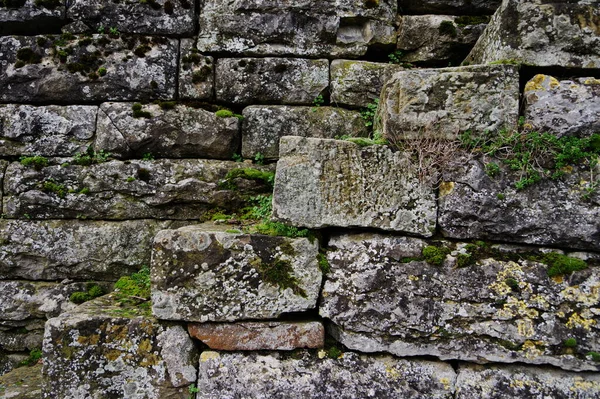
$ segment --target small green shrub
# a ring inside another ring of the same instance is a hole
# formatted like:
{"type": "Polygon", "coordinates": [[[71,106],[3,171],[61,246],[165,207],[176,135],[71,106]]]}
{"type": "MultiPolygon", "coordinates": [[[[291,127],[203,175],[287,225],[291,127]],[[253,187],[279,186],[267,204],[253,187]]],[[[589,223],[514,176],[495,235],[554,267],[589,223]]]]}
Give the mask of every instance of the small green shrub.
{"type": "Polygon", "coordinates": [[[134,273],[130,276],[122,276],[115,284],[115,289],[118,290],[118,296],[121,297],[136,296],[134,297],[149,299],[150,297],[150,270],[147,266],[143,266],[139,272],[134,273]]]}
{"type": "Polygon", "coordinates": [[[500,174],[500,169],[499,165],[493,162],[492,162],[485,164],[485,170],[486,174],[490,177],[494,177],[500,174]]]}
{"type": "Polygon", "coordinates": [[[255,154],[254,161],[257,165],[264,165],[265,159],[264,155],[261,153],[259,152],[255,154]]]}
{"type": "Polygon", "coordinates": [[[142,160],[149,161],[154,160],[154,158],[153,154],[148,152],[149,153],[144,153],[142,157],[142,160]]]}
{"type": "Polygon", "coordinates": [[[591,351],[587,353],[587,357],[588,355],[592,360],[596,362],[600,362],[600,353],[592,351],[591,351]]]}

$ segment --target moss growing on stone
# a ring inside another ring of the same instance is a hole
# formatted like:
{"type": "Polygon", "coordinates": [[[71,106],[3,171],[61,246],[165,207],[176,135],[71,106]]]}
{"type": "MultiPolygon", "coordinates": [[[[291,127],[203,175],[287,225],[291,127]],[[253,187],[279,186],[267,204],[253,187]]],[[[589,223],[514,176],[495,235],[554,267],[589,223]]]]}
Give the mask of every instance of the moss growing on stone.
{"type": "Polygon", "coordinates": [[[30,157],[21,157],[20,159],[20,163],[24,166],[28,167],[32,167],[38,171],[45,167],[49,165],[48,159],[42,156],[34,156],[30,157]]]}
{"type": "Polygon", "coordinates": [[[586,269],[588,266],[586,262],[580,259],[570,257],[557,253],[548,253],[543,256],[542,262],[547,264],[549,267],[547,271],[548,276],[551,277],[562,275],[566,275],[574,272],[586,269]]]}
{"type": "Polygon", "coordinates": [[[150,112],[142,110],[142,105],[139,103],[134,103],[132,107],[133,115],[134,118],[152,118],[152,114],[150,112]]]}
{"type": "Polygon", "coordinates": [[[220,188],[228,189],[233,190],[237,189],[237,185],[233,180],[239,178],[249,180],[262,181],[267,185],[272,188],[274,183],[274,173],[269,171],[263,171],[251,168],[240,168],[238,169],[234,169],[228,172],[223,182],[219,184],[220,188]]]}
{"type": "Polygon", "coordinates": [[[144,44],[137,47],[133,52],[135,55],[141,58],[144,58],[146,53],[151,50],[151,47],[147,45],[144,44]]]}
{"type": "Polygon", "coordinates": [[[16,56],[17,56],[17,60],[20,61],[24,64],[37,64],[41,62],[42,56],[34,52],[31,48],[26,47],[18,50],[16,56]]]}
{"type": "Polygon", "coordinates": [[[575,348],[577,345],[577,340],[574,338],[569,338],[564,341],[563,345],[568,348],[575,348]]]}
{"type": "Polygon", "coordinates": [[[442,265],[446,257],[450,252],[449,248],[442,247],[430,246],[426,246],[422,251],[422,255],[426,262],[436,266],[442,265]]]}
{"type": "Polygon", "coordinates": [[[290,262],[286,260],[279,259],[266,263],[258,259],[253,264],[261,274],[263,280],[272,285],[277,286],[284,290],[290,287],[294,294],[307,298],[305,290],[300,287],[298,279],[293,274],[293,269],[290,262]]]}
{"type": "Polygon", "coordinates": [[[87,291],[78,291],[71,294],[69,298],[72,303],[80,304],[89,301],[105,294],[104,289],[95,283],[88,283],[87,288],[86,286],[87,291]]]}
{"type": "Polygon", "coordinates": [[[134,273],[130,276],[124,276],[119,279],[114,286],[119,298],[134,297],[148,299],[150,298],[150,271],[148,267],[144,265],[138,273],[134,273]]]}
{"type": "Polygon", "coordinates": [[[233,117],[233,112],[229,110],[223,109],[215,112],[215,116],[219,117],[220,118],[224,118],[233,117]]]}
{"type": "Polygon", "coordinates": [[[30,366],[32,366],[38,363],[42,356],[42,352],[41,349],[36,348],[31,350],[29,356],[25,359],[20,362],[17,367],[30,366]]]}
{"type": "Polygon", "coordinates": [[[589,357],[594,361],[596,362],[600,362],[600,353],[592,351],[590,352],[588,352],[587,355],[589,357]]]}
{"type": "Polygon", "coordinates": [[[59,198],[64,198],[67,192],[67,190],[65,186],[61,184],[57,183],[57,182],[50,178],[51,179],[48,179],[42,183],[42,191],[52,193],[56,194],[59,198]]]}
{"type": "Polygon", "coordinates": [[[343,354],[343,353],[340,349],[335,346],[332,346],[326,350],[326,356],[331,359],[336,359],[340,358],[343,354]]]}
{"type": "Polygon", "coordinates": [[[195,85],[196,84],[207,81],[208,77],[210,76],[212,72],[212,68],[209,66],[203,66],[198,70],[193,72],[192,77],[192,81],[195,85]]]}
{"type": "Polygon", "coordinates": [[[159,105],[161,109],[166,110],[171,110],[175,108],[177,104],[177,102],[175,101],[161,101],[157,104],[159,105]]]}
{"type": "Polygon", "coordinates": [[[446,20],[440,23],[438,30],[441,36],[442,35],[453,37],[453,38],[457,36],[457,31],[456,27],[452,21],[446,20]]]}
{"type": "Polygon", "coordinates": [[[329,273],[331,271],[331,267],[327,258],[325,254],[320,253],[317,255],[317,259],[319,267],[322,273],[325,274],[329,273]]]}

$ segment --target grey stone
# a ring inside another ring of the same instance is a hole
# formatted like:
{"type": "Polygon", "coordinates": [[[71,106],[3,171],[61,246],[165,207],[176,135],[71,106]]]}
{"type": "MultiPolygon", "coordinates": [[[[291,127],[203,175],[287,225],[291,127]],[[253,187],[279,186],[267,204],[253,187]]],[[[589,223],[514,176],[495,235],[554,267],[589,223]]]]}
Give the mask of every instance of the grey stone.
{"type": "Polygon", "coordinates": [[[399,65],[364,61],[344,60],[332,60],[331,65],[331,103],[340,106],[361,107],[365,107],[376,99],[380,97],[381,90],[384,84],[395,72],[402,71],[404,68],[399,65]]]}
{"type": "Polygon", "coordinates": [[[453,398],[456,375],[450,364],[435,361],[399,359],[389,356],[364,356],[351,352],[347,352],[337,359],[322,358],[323,354],[317,356],[304,352],[298,352],[296,357],[292,358],[276,353],[265,355],[256,353],[244,354],[206,351],[201,354],[200,360],[198,385],[201,389],[196,398],[239,398],[243,397],[262,398],[308,398],[323,399],[336,397],[342,399],[363,398],[367,397],[387,399],[396,398],[415,398],[448,399],[453,398]]]}
{"type": "Polygon", "coordinates": [[[151,114],[151,118],[135,117],[131,103],[103,103],[100,107],[97,125],[97,134],[94,147],[97,151],[104,150],[119,158],[140,158],[148,152],[157,158],[203,158],[230,159],[237,149],[239,138],[239,119],[234,117],[224,118],[218,117],[212,112],[179,104],[170,110],[164,110],[158,105],[144,105],[142,110],[151,114]]]}
{"type": "Polygon", "coordinates": [[[535,66],[549,66],[583,68],[600,68],[600,32],[598,28],[598,18],[600,18],[600,2],[596,0],[548,2],[543,0],[504,0],[465,62],[473,64],[481,64],[506,61],[517,62],[535,66]]]}
{"type": "Polygon", "coordinates": [[[224,58],[217,61],[215,90],[217,101],[229,102],[239,104],[267,103],[282,104],[310,104],[329,87],[329,64],[327,60],[317,60],[290,58],[250,58],[234,59],[224,58]]]}
{"type": "Polygon", "coordinates": [[[16,368],[21,362],[27,359],[27,353],[6,353],[0,349],[0,376],[8,373],[12,370],[16,368]]]}
{"type": "Polygon", "coordinates": [[[210,56],[201,55],[194,46],[195,42],[193,39],[180,39],[180,45],[179,76],[178,78],[179,98],[183,100],[206,100],[212,98],[214,87],[214,58],[210,56]]]}
{"type": "MultiPolygon", "coordinates": [[[[153,218],[186,220],[204,218],[208,211],[214,208],[235,209],[245,203],[248,195],[262,193],[271,189],[264,181],[241,179],[236,190],[222,187],[230,170],[242,168],[243,164],[230,161],[202,160],[197,159],[179,160],[164,159],[151,161],[146,160],[112,161],[84,166],[76,164],[76,160],[55,158],[51,165],[40,170],[13,163],[7,168],[4,185],[4,211],[10,217],[30,217],[43,219],[56,218],[86,218],[115,220],[153,218]]],[[[260,170],[267,171],[275,168],[267,166],[258,166],[260,170]]]]}
{"type": "Polygon", "coordinates": [[[176,0],[155,0],[151,2],[141,2],[137,0],[125,0],[116,2],[99,0],[73,0],[68,9],[67,16],[70,20],[80,21],[85,23],[95,31],[102,27],[108,33],[109,28],[115,28],[120,32],[147,35],[192,36],[194,32],[194,2],[187,0],[180,1],[176,0]]]}
{"type": "Polygon", "coordinates": [[[197,355],[196,349],[180,326],[172,326],[159,322],[138,309],[119,306],[109,295],[83,304],[75,309],[47,322],[44,336],[43,351],[44,364],[43,373],[43,398],[61,398],[86,399],[92,397],[122,397],[142,399],[176,398],[183,399],[189,397],[188,387],[195,382],[197,355]]]}
{"type": "Polygon", "coordinates": [[[439,200],[439,215],[438,222],[445,237],[460,238],[492,239],[501,241],[553,246],[568,248],[600,250],[600,195],[597,190],[593,190],[593,183],[600,174],[600,167],[596,166],[592,173],[588,170],[574,168],[566,172],[562,178],[555,180],[545,177],[539,182],[522,190],[517,190],[514,185],[521,177],[520,172],[511,172],[499,162],[501,166],[498,176],[491,178],[486,174],[484,162],[475,158],[460,165],[450,166],[443,173],[442,193],[439,200]]]}
{"type": "MultiPolygon", "coordinates": [[[[9,162],[4,160],[0,160],[0,188],[2,188],[4,179],[5,172],[9,164],[9,162]]],[[[3,191],[4,190],[0,189],[0,201],[4,200],[3,199],[3,191]]],[[[0,215],[4,216],[4,212],[1,206],[0,207],[0,215]]]]}
{"type": "Polygon", "coordinates": [[[460,364],[456,384],[457,393],[455,399],[475,399],[482,398],[497,399],[520,398],[569,398],[592,399],[600,397],[600,375],[596,373],[575,373],[552,369],[518,366],[481,366],[460,364]]]}
{"type": "Polygon", "coordinates": [[[355,137],[368,137],[368,131],[364,121],[358,112],[347,110],[341,108],[325,107],[257,106],[251,106],[244,109],[243,113],[244,117],[242,132],[242,157],[253,159],[258,152],[268,159],[276,159],[279,155],[279,139],[284,136],[297,136],[317,138],[334,138],[338,136],[347,135],[355,137]]]}
{"type": "Polygon", "coordinates": [[[69,220],[63,221],[34,221],[0,220],[0,279],[56,280],[76,277],[80,279],[92,279],[115,281],[121,276],[137,271],[141,265],[149,264],[152,238],[158,230],[168,227],[169,223],[144,220],[136,220],[120,222],[88,221],[69,220]]]}
{"type": "Polygon", "coordinates": [[[398,356],[435,356],[441,359],[457,359],[481,363],[485,362],[547,364],[576,371],[600,369],[600,365],[586,356],[587,352],[600,350],[598,307],[600,300],[596,292],[600,277],[598,267],[592,267],[567,276],[548,277],[546,264],[526,259],[540,259],[542,251],[532,247],[529,253],[487,246],[480,250],[461,243],[439,243],[450,252],[439,266],[422,260],[423,249],[432,244],[415,238],[382,236],[373,234],[335,235],[329,242],[330,249],[327,254],[331,269],[323,289],[319,314],[333,321],[332,333],[346,347],[364,352],[386,351],[398,356]],[[576,338],[577,348],[567,348],[563,343],[570,338],[576,338]],[[470,265],[463,261],[466,257],[474,262],[470,265]]]}
{"type": "Polygon", "coordinates": [[[428,236],[434,233],[436,226],[436,206],[434,190],[430,185],[419,181],[407,155],[401,152],[394,153],[386,146],[361,147],[348,141],[294,137],[287,136],[280,140],[280,158],[277,169],[273,199],[273,216],[276,220],[311,228],[322,228],[327,226],[376,228],[428,236]]]}
{"type": "Polygon", "coordinates": [[[504,128],[516,129],[518,120],[519,100],[519,78],[518,69],[513,66],[499,65],[495,66],[480,66],[438,69],[429,69],[402,71],[397,73],[385,83],[381,95],[381,99],[375,121],[380,124],[383,134],[391,140],[429,136],[437,138],[454,139],[461,133],[468,130],[479,134],[504,128]]]}
{"type": "Polygon", "coordinates": [[[198,226],[189,226],[174,230],[163,230],[156,235],[153,248],[151,273],[152,291],[152,310],[154,315],[161,319],[205,322],[210,321],[228,321],[275,318],[284,313],[304,311],[315,308],[322,277],[316,261],[318,245],[305,238],[293,239],[281,237],[224,233],[207,231],[198,226]]]}
{"type": "Polygon", "coordinates": [[[6,399],[39,399],[41,396],[41,388],[42,384],[41,377],[41,371],[42,365],[40,364],[31,367],[22,367],[14,370],[10,373],[0,376],[0,384],[3,388],[2,393],[6,399]]]}
{"type": "Polygon", "coordinates": [[[45,319],[32,319],[28,320],[25,320],[20,323],[9,323],[12,324],[21,324],[21,327],[11,327],[3,324],[10,324],[5,321],[0,321],[0,352],[2,351],[6,354],[13,354],[16,352],[28,352],[32,350],[41,348],[43,336],[45,319]],[[41,324],[41,328],[37,325],[41,324]]]}
{"type": "Polygon", "coordinates": [[[453,14],[457,15],[464,14],[493,14],[501,3],[501,0],[399,0],[399,9],[401,14],[453,14]]]}
{"type": "Polygon", "coordinates": [[[82,35],[69,40],[56,38],[15,36],[0,37],[0,52],[4,54],[0,62],[0,102],[84,102],[140,100],[147,99],[169,99],[174,97],[176,86],[178,40],[157,37],[127,36],[114,37],[96,34],[91,38],[82,35]]]}
{"type": "Polygon", "coordinates": [[[41,3],[37,5],[35,0],[13,0],[0,3],[0,35],[25,35],[49,33],[57,31],[65,22],[63,17],[65,12],[65,5],[61,2],[54,6],[53,2],[41,3]],[[6,3],[15,5],[7,8],[6,3]]]}
{"type": "Polygon", "coordinates": [[[590,77],[586,78],[576,78],[572,80],[559,80],[551,76],[539,74],[527,83],[524,93],[525,103],[525,127],[542,132],[547,132],[559,137],[564,136],[576,136],[583,137],[600,132],[600,79],[590,77]]]}
{"type": "Polygon", "coordinates": [[[94,106],[59,106],[55,105],[43,106],[36,106],[12,104],[0,105],[0,156],[28,155],[57,156],[72,156],[79,152],[83,152],[91,142],[96,129],[95,123],[98,107],[94,106]]]}
{"type": "Polygon", "coordinates": [[[385,0],[373,1],[349,0],[331,0],[315,2],[305,0],[287,3],[258,0],[245,0],[234,2],[218,0],[205,3],[200,12],[200,30],[198,38],[198,49],[203,52],[222,52],[239,55],[282,55],[320,57],[356,57],[364,55],[371,46],[395,44],[395,32],[394,25],[397,9],[396,1],[385,0]]]}

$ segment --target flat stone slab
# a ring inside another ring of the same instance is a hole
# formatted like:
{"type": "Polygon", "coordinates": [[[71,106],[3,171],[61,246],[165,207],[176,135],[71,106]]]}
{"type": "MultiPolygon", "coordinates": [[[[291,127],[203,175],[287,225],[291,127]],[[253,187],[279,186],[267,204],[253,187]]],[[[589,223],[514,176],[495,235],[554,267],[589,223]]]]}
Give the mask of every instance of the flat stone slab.
{"type": "Polygon", "coordinates": [[[4,398],[17,399],[38,399],[41,397],[42,377],[42,364],[38,364],[30,367],[22,367],[14,370],[7,374],[0,376],[0,386],[3,388],[0,393],[4,395],[4,398]]]}
{"type": "Polygon", "coordinates": [[[569,2],[549,2],[542,0],[503,0],[487,28],[465,61],[472,64],[484,64],[497,61],[512,61],[534,66],[554,66],[568,68],[600,68],[600,32],[598,28],[598,18],[600,18],[600,3],[596,0],[569,2]]]}
{"type": "Polygon", "coordinates": [[[275,353],[266,355],[255,353],[243,354],[206,351],[201,354],[200,361],[197,398],[269,397],[274,398],[310,398],[323,399],[335,397],[344,398],[372,397],[389,399],[394,398],[423,397],[435,399],[448,399],[453,398],[456,375],[450,364],[435,361],[398,359],[390,356],[364,356],[351,352],[346,352],[338,359],[321,358],[307,352],[296,352],[298,356],[290,357],[275,353]]]}
{"type": "Polygon", "coordinates": [[[52,156],[73,156],[79,152],[83,152],[91,142],[96,130],[97,106],[59,106],[55,105],[39,106],[12,104],[0,105],[0,155],[5,156],[29,155],[52,156]]]}
{"type": "Polygon", "coordinates": [[[98,130],[94,145],[96,151],[104,150],[119,158],[141,158],[147,153],[156,158],[208,158],[229,160],[237,150],[240,137],[239,130],[240,121],[237,117],[219,118],[212,112],[179,104],[170,110],[155,104],[143,105],[141,112],[148,112],[150,117],[135,117],[132,103],[103,103],[100,107],[97,124],[98,130]]]}
{"type": "Polygon", "coordinates": [[[347,135],[354,137],[368,137],[368,131],[364,120],[359,112],[332,107],[266,106],[249,106],[244,109],[243,113],[244,117],[242,131],[242,157],[253,159],[258,152],[268,159],[277,159],[279,155],[279,139],[284,136],[298,136],[316,138],[335,138],[336,136],[347,135]]]}
{"type": "Polygon", "coordinates": [[[255,319],[274,319],[285,313],[304,311],[315,308],[321,284],[322,274],[317,263],[318,244],[305,238],[291,239],[292,238],[207,231],[201,227],[189,226],[174,230],[162,230],[155,236],[151,269],[153,314],[159,319],[205,322],[210,321],[231,321],[255,319]]]}
{"type": "Polygon", "coordinates": [[[0,35],[25,35],[49,33],[58,31],[62,25],[66,22],[63,17],[65,13],[65,5],[61,2],[38,2],[34,0],[19,0],[7,2],[14,5],[11,7],[7,7],[5,2],[0,3],[0,35]]]}
{"type": "Polygon", "coordinates": [[[376,117],[384,136],[394,140],[426,136],[435,138],[456,139],[463,132],[468,130],[481,134],[487,131],[495,131],[503,128],[516,129],[519,115],[519,76],[517,67],[507,65],[410,70],[398,72],[384,84],[381,94],[381,99],[376,117]]]}
{"type": "Polygon", "coordinates": [[[324,59],[317,60],[293,58],[222,58],[217,61],[215,82],[216,100],[238,104],[260,104],[269,103],[274,104],[311,105],[318,95],[323,95],[329,84],[329,62],[324,59]]]}
{"type": "Polygon", "coordinates": [[[0,50],[3,54],[0,64],[0,101],[36,103],[52,102],[67,103],[84,103],[104,101],[117,101],[159,99],[170,99],[174,97],[176,87],[178,40],[157,37],[125,36],[114,37],[107,35],[95,34],[91,37],[73,35],[69,38],[38,36],[12,36],[0,37],[0,50]]]}
{"type": "Polygon", "coordinates": [[[493,14],[500,4],[502,0],[399,0],[399,8],[403,14],[447,14],[451,15],[474,14],[493,14]]]}
{"type": "Polygon", "coordinates": [[[215,323],[188,324],[188,331],[192,337],[200,340],[211,349],[232,351],[241,350],[249,351],[254,350],[292,350],[300,348],[323,348],[325,331],[322,322],[285,322],[269,321],[267,322],[250,322],[228,323],[219,324],[215,323]]]}
{"type": "Polygon", "coordinates": [[[576,136],[581,137],[600,132],[600,79],[591,77],[568,80],[560,80],[548,75],[538,74],[527,83],[524,91],[525,105],[525,119],[526,127],[533,130],[550,133],[559,137],[564,136],[576,136]]]}
{"type": "Polygon", "coordinates": [[[179,64],[178,91],[179,99],[186,100],[208,100],[212,98],[214,87],[214,58],[210,56],[201,55],[195,47],[195,39],[184,38],[180,40],[180,48],[179,53],[180,57],[179,64]]]}
{"type": "Polygon", "coordinates": [[[330,332],[346,347],[364,352],[388,352],[398,356],[435,356],[443,360],[454,359],[476,362],[547,364],[574,371],[600,371],[600,364],[592,360],[588,353],[600,351],[598,307],[600,303],[597,293],[600,282],[600,270],[597,265],[568,275],[550,278],[542,253],[536,248],[515,248],[485,245],[452,243],[437,243],[444,250],[437,265],[425,255],[433,244],[416,238],[383,236],[374,234],[338,235],[331,238],[327,255],[331,268],[323,289],[319,313],[334,323],[330,332]],[[575,339],[575,347],[564,344],[569,339],[575,339]]]}
{"type": "Polygon", "coordinates": [[[434,233],[436,226],[436,207],[434,190],[430,185],[420,182],[407,155],[401,152],[394,153],[386,146],[374,146],[362,147],[349,141],[305,138],[287,136],[280,140],[280,158],[277,168],[273,198],[273,218],[297,226],[320,228],[331,226],[373,228],[429,236],[434,233]]]}

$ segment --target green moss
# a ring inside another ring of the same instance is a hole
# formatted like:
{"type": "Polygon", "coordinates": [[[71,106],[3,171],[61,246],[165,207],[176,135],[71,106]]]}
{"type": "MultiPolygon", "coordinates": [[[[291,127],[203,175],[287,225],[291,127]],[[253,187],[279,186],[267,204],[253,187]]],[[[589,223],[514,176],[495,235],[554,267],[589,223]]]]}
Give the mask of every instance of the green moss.
{"type": "Polygon", "coordinates": [[[508,278],[504,281],[507,286],[510,287],[513,292],[519,292],[520,290],[519,282],[516,279],[512,278],[508,278]]]}
{"type": "Polygon", "coordinates": [[[195,85],[196,84],[207,81],[212,72],[212,68],[209,66],[203,66],[198,70],[193,72],[192,75],[192,81],[195,85]]]}
{"type": "Polygon", "coordinates": [[[521,65],[521,61],[514,59],[502,59],[504,60],[500,60],[494,61],[489,63],[489,65],[521,65]]]}
{"type": "Polygon", "coordinates": [[[336,359],[340,358],[343,354],[343,353],[340,349],[335,346],[332,346],[326,350],[326,356],[331,359],[336,359]]]}
{"type": "Polygon", "coordinates": [[[295,294],[306,298],[307,296],[306,292],[298,285],[299,283],[298,279],[293,274],[293,269],[290,262],[286,260],[280,259],[267,263],[258,260],[254,265],[261,274],[263,280],[272,285],[277,286],[284,290],[290,288],[295,294]]]}
{"type": "Polygon", "coordinates": [[[58,183],[52,179],[48,179],[42,183],[42,190],[46,192],[49,192],[54,193],[60,198],[64,198],[67,192],[67,190],[65,186],[61,184],[58,183]]]}
{"type": "Polygon", "coordinates": [[[16,55],[18,60],[24,63],[25,64],[37,64],[41,62],[42,56],[36,53],[30,48],[22,48],[18,50],[16,55]]]}
{"type": "Polygon", "coordinates": [[[219,111],[215,112],[215,115],[220,118],[224,118],[233,117],[233,112],[229,110],[221,109],[223,110],[217,110],[219,111]]]}
{"type": "Polygon", "coordinates": [[[138,46],[133,52],[135,55],[141,58],[144,58],[147,52],[151,50],[151,47],[147,45],[143,44],[143,45],[138,46]]]}
{"type": "Polygon", "coordinates": [[[442,265],[445,259],[446,255],[450,253],[450,251],[448,248],[432,246],[428,246],[422,249],[422,254],[426,262],[436,266],[442,265]]]}
{"type": "Polygon", "coordinates": [[[325,274],[329,273],[331,271],[331,267],[327,258],[325,254],[320,253],[317,255],[317,259],[319,267],[322,273],[325,274]]]}
{"type": "Polygon", "coordinates": [[[383,145],[387,144],[387,141],[383,139],[375,139],[359,137],[350,137],[345,139],[347,140],[345,141],[349,141],[360,146],[361,147],[365,147],[375,145],[383,145]]]}
{"type": "Polygon", "coordinates": [[[580,259],[570,257],[557,253],[548,253],[543,256],[541,260],[549,266],[547,273],[549,277],[570,274],[574,272],[586,269],[588,266],[586,262],[580,259]]]}
{"type": "Polygon", "coordinates": [[[211,220],[214,221],[223,221],[232,219],[234,217],[231,215],[225,214],[220,212],[216,212],[211,216],[211,220]]]}
{"type": "Polygon", "coordinates": [[[20,163],[24,166],[28,167],[32,167],[38,171],[47,166],[48,166],[49,163],[47,158],[40,156],[33,156],[31,157],[21,157],[20,159],[20,163]]]}
{"type": "Polygon", "coordinates": [[[563,345],[568,348],[573,348],[577,346],[577,340],[574,338],[569,338],[564,341],[563,345]]]}
{"type": "Polygon", "coordinates": [[[42,356],[42,352],[41,349],[35,349],[31,350],[29,356],[25,359],[19,363],[17,367],[30,366],[32,366],[38,363],[42,356]]]}
{"type": "Polygon", "coordinates": [[[136,178],[131,176],[126,179],[127,182],[131,182],[136,181],[136,178]]]}
{"type": "Polygon", "coordinates": [[[457,37],[458,33],[456,27],[453,22],[449,20],[445,20],[440,23],[438,30],[441,35],[446,35],[452,37],[457,37]]]}
{"type": "Polygon", "coordinates": [[[272,189],[274,182],[274,173],[269,171],[263,171],[252,168],[237,168],[239,169],[234,169],[228,172],[226,176],[224,181],[219,184],[219,187],[226,189],[233,190],[237,189],[237,186],[234,181],[236,179],[243,179],[250,180],[261,181],[268,185],[272,189]]]}
{"type": "Polygon", "coordinates": [[[111,155],[110,153],[103,150],[97,151],[99,152],[94,151],[93,146],[88,146],[85,153],[78,153],[74,156],[73,160],[73,164],[78,165],[85,166],[89,166],[93,164],[97,164],[101,163],[106,162],[111,155]]]}
{"type": "Polygon", "coordinates": [[[461,268],[469,266],[475,263],[474,258],[471,254],[462,254],[462,253],[457,255],[456,260],[456,267],[461,268]]]}
{"type": "Polygon", "coordinates": [[[591,357],[592,360],[596,362],[600,362],[600,353],[592,351],[591,351],[587,353],[587,356],[591,357]]]}
{"type": "Polygon", "coordinates": [[[150,272],[149,267],[145,266],[140,269],[140,271],[129,276],[122,276],[115,284],[115,289],[118,290],[118,295],[120,298],[131,296],[148,299],[150,298],[150,272]]]}
{"type": "Polygon", "coordinates": [[[136,118],[152,118],[152,114],[150,112],[142,110],[142,105],[139,103],[135,103],[132,105],[133,117],[136,118]]]}
{"type": "Polygon", "coordinates": [[[177,102],[175,101],[160,101],[159,104],[160,108],[164,110],[171,110],[175,108],[177,104],[177,102]]]}
{"type": "Polygon", "coordinates": [[[100,296],[104,295],[105,293],[104,289],[96,283],[88,283],[85,291],[79,291],[75,292],[70,295],[70,301],[74,303],[79,304],[89,301],[100,296]]]}
{"type": "Polygon", "coordinates": [[[108,70],[104,67],[100,67],[97,72],[97,74],[101,77],[106,75],[107,71],[108,70]]]}

